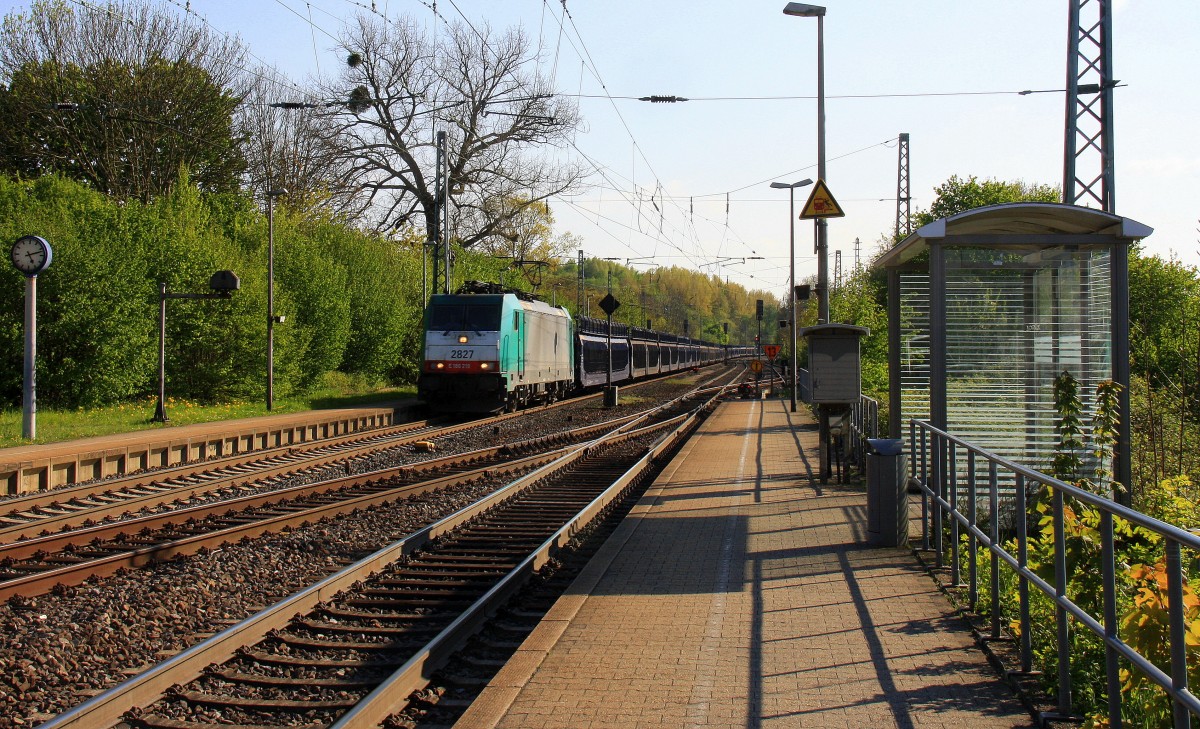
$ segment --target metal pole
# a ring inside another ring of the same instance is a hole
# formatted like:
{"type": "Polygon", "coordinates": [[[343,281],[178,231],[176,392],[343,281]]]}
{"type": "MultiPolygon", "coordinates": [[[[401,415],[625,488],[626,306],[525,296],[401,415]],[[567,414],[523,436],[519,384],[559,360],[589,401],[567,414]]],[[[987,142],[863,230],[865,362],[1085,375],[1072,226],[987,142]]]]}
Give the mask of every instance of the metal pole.
{"type": "Polygon", "coordinates": [[[443,293],[449,294],[451,290],[451,258],[449,220],[449,189],[448,168],[449,164],[446,132],[440,130],[437,134],[438,150],[438,157],[441,166],[439,208],[440,206],[442,250],[444,261],[443,293]]]}
{"type": "Polygon", "coordinates": [[[160,282],[159,287],[160,304],[159,329],[159,360],[158,369],[159,385],[158,402],[152,422],[167,422],[168,418],[165,408],[165,331],[167,288],[166,282],[160,282]]]}
{"type": "Polygon", "coordinates": [[[794,187],[790,187],[789,192],[789,209],[790,283],[789,289],[790,313],[791,347],[790,377],[791,381],[790,412],[797,412],[798,356],[798,342],[796,312],[796,306],[795,243],[794,187]]]}
{"type": "Polygon", "coordinates": [[[273,341],[275,317],[274,310],[274,290],[273,281],[274,259],[273,216],[273,206],[274,196],[273,191],[268,191],[267,198],[268,224],[268,258],[267,317],[267,373],[266,408],[269,413],[273,408],[274,393],[273,378],[273,341]]]}
{"type": "MultiPolygon", "coordinates": [[[[818,61],[817,65],[818,81],[817,123],[818,127],[818,180],[826,182],[825,120],[824,101],[823,23],[824,13],[817,15],[818,31],[818,61]]],[[[818,254],[818,285],[819,289],[818,308],[819,323],[830,323],[827,247],[827,221],[823,218],[817,218],[816,223],[818,254]]]]}
{"type": "MultiPolygon", "coordinates": [[[[607,363],[606,386],[611,393],[613,364],[612,353],[612,340],[611,336],[612,314],[607,312],[607,324],[606,328],[607,348],[607,363]]],[[[611,295],[611,263],[609,266],[607,285],[608,294],[611,295]]]]}
{"type": "Polygon", "coordinates": [[[26,276],[25,316],[23,416],[22,425],[22,437],[30,441],[36,438],[36,329],[36,276],[26,276]]]}

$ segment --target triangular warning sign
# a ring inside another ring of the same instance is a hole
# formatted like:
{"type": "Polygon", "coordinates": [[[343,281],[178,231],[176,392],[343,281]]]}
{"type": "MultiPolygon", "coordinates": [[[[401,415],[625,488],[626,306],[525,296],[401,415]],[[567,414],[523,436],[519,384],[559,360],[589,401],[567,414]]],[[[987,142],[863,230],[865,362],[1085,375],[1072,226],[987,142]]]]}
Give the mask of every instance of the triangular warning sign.
{"type": "Polygon", "coordinates": [[[845,213],[834,198],[823,180],[818,180],[813,189],[799,216],[800,219],[811,219],[837,217],[844,217],[845,213]]]}

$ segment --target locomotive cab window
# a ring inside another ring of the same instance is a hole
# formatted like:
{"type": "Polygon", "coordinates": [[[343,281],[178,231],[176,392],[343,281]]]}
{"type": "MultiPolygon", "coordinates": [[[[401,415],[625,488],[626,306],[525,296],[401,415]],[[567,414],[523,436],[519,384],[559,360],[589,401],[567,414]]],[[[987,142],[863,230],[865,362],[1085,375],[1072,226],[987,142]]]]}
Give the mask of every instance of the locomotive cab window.
{"type": "Polygon", "coordinates": [[[432,331],[499,331],[500,310],[499,304],[475,303],[467,304],[459,303],[447,303],[430,306],[428,327],[432,331]]]}

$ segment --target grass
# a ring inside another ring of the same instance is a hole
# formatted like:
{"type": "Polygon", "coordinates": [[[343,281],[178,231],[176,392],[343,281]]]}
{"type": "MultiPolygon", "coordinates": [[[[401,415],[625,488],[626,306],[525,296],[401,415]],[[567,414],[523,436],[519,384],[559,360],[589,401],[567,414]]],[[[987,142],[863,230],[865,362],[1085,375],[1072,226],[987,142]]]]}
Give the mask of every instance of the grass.
{"type": "MultiPolygon", "coordinates": [[[[69,410],[38,409],[36,423],[37,439],[30,441],[22,438],[22,412],[21,408],[0,410],[0,448],[47,443],[128,432],[168,428],[181,425],[247,418],[268,415],[264,401],[237,401],[213,404],[204,404],[168,397],[165,406],[169,423],[150,422],[156,410],[157,395],[139,400],[100,408],[69,410]]],[[[288,397],[277,397],[271,415],[398,401],[415,397],[415,386],[390,387],[364,382],[360,379],[330,375],[320,388],[305,394],[288,397]]]]}

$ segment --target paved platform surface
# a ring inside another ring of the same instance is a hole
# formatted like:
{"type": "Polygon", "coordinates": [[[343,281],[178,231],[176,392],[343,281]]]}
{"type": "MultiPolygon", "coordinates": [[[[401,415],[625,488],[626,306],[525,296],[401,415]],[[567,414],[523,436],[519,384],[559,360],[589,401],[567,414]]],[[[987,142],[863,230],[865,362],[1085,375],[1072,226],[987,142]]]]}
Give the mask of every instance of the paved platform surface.
{"type": "Polygon", "coordinates": [[[816,426],[807,412],[789,413],[785,401],[767,400],[724,403],[669,466],[534,633],[456,726],[512,729],[636,727],[988,728],[1034,726],[1028,713],[992,669],[930,579],[907,550],[866,546],[864,489],[819,483],[816,426]]]}

